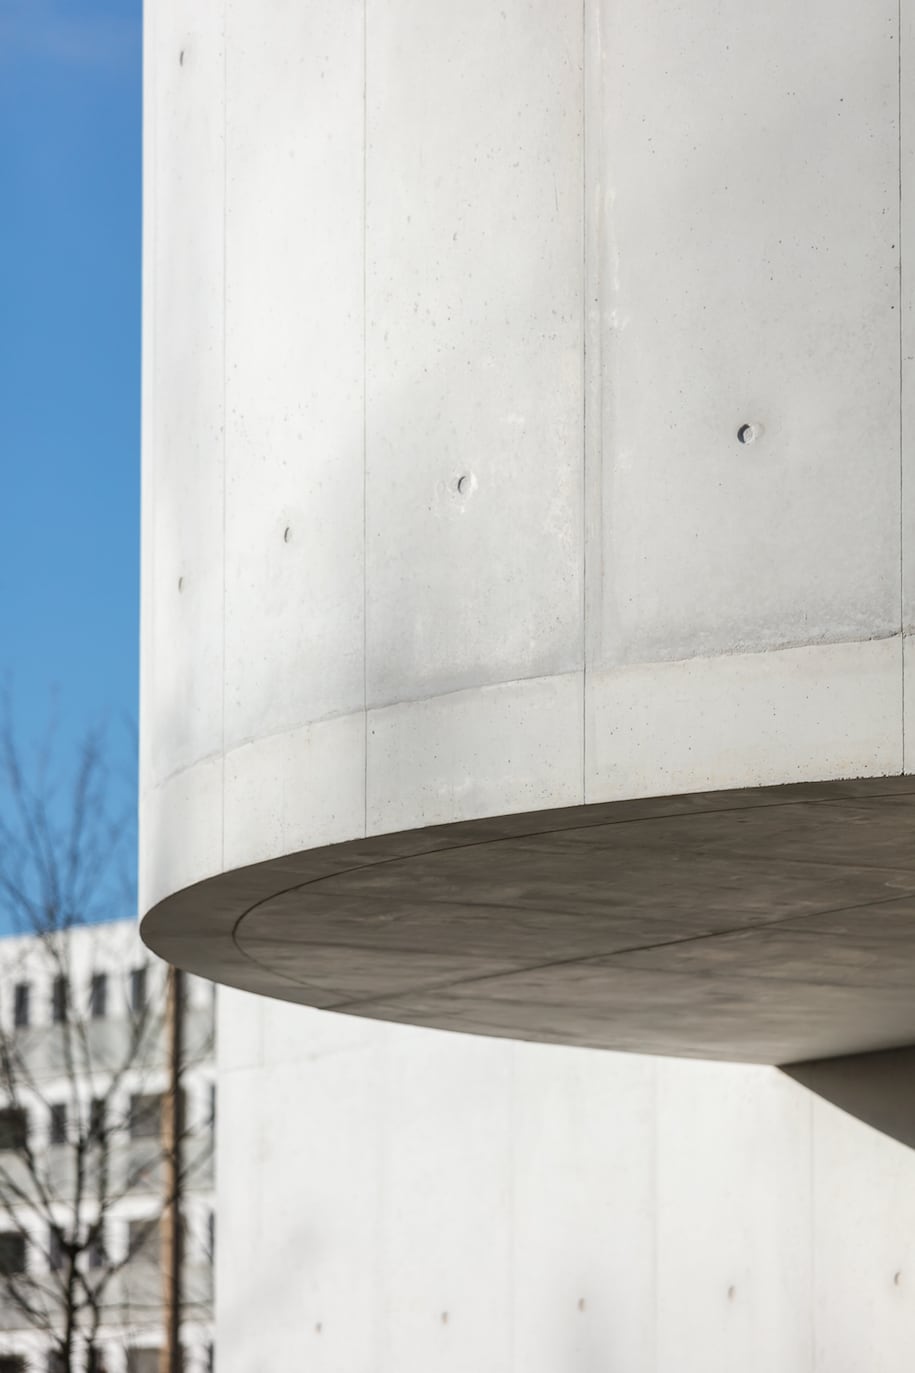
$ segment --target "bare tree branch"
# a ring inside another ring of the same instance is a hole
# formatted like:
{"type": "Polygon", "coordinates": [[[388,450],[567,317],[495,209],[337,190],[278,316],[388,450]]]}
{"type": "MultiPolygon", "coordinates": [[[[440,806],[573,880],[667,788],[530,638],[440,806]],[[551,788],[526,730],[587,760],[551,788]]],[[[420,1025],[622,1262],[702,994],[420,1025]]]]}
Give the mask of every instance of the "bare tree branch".
{"type": "MultiPolygon", "coordinates": [[[[163,1043],[164,1001],[153,994],[108,1025],[117,1024],[117,1033],[99,1033],[91,1005],[78,988],[71,953],[73,931],[109,910],[122,886],[119,865],[132,824],[132,806],[117,807],[101,730],[87,732],[67,781],[56,774],[53,727],[33,758],[27,759],[13,729],[11,710],[0,701],[0,918],[31,939],[28,960],[46,969],[50,986],[59,986],[53,1024],[42,1032],[12,1025],[7,1006],[0,1004],[0,1108],[22,1113],[36,1128],[25,1129],[0,1150],[0,1226],[28,1246],[27,1272],[0,1272],[0,1289],[25,1323],[43,1332],[58,1352],[64,1373],[82,1366],[115,1308],[139,1314],[159,1309],[125,1287],[118,1293],[115,1283],[139,1266],[141,1252],[189,1179],[200,1174],[212,1156],[212,1130],[187,1127],[177,1136],[176,1153],[182,1164],[169,1188],[157,1178],[172,1157],[158,1134],[138,1138],[133,1098],[162,1093],[166,1079],[163,1043]],[[132,1195],[143,1195],[144,1217],[132,1224],[127,1244],[108,1252],[110,1223],[132,1195]],[[41,1131],[61,1103],[67,1111],[64,1138],[47,1149],[41,1131]]],[[[181,1066],[186,1070],[209,1056],[211,1032],[181,1066]]]]}

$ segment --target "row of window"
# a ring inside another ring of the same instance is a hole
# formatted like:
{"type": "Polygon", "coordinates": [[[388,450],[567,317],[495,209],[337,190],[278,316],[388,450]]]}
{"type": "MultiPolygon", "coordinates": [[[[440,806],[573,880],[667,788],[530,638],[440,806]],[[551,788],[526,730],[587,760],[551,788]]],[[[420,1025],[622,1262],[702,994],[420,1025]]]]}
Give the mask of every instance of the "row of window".
{"type": "MultiPolygon", "coordinates": [[[[147,1263],[161,1263],[162,1223],[157,1217],[128,1221],[128,1254],[147,1263]]],[[[27,1237],[19,1231],[0,1231],[0,1277],[25,1273],[27,1266],[27,1237]]],[[[51,1225],[48,1232],[48,1265],[51,1271],[60,1272],[66,1265],[67,1257],[64,1235],[59,1226],[51,1225]]],[[[100,1269],[108,1259],[103,1226],[98,1236],[86,1251],[89,1269],[100,1269]]],[[[212,1263],[215,1251],[215,1215],[211,1210],[207,1220],[207,1255],[212,1263]]],[[[182,1217],[182,1233],[187,1244],[186,1225],[182,1217]]]]}
{"type": "MultiPolygon", "coordinates": [[[[159,1373],[160,1363],[160,1353],[158,1349],[132,1347],[127,1350],[127,1373],[159,1373]]],[[[16,1355],[0,1356],[0,1373],[26,1373],[27,1365],[24,1357],[16,1355]]],[[[102,1349],[89,1350],[86,1373],[108,1373],[108,1367],[102,1349]]],[[[48,1373],[62,1373],[65,1367],[63,1355],[58,1351],[48,1351],[45,1367],[48,1373]]],[[[210,1344],[206,1351],[206,1373],[214,1373],[214,1349],[210,1344]]],[[[185,1367],[187,1358],[185,1354],[185,1367]]]]}
{"type": "MultiPolygon", "coordinates": [[[[153,1093],[138,1093],[130,1097],[127,1127],[130,1138],[138,1139],[161,1136],[163,1096],[153,1093]]],[[[8,1107],[0,1110],[0,1151],[23,1151],[29,1136],[30,1125],[28,1110],[20,1107],[8,1107]]],[[[54,1103],[49,1108],[49,1142],[53,1145],[65,1144],[68,1140],[69,1111],[67,1103],[54,1103]]],[[[96,1098],[90,1102],[87,1136],[91,1139],[100,1140],[104,1137],[107,1125],[105,1100],[96,1098]]],[[[210,1083],[210,1122],[215,1118],[215,1084],[210,1083]]],[[[186,1109],[182,1100],[182,1113],[186,1109]]]]}
{"type": "MultiPolygon", "coordinates": [[[[33,985],[26,981],[15,983],[13,997],[13,1019],[15,1028],[28,1028],[33,1022],[33,985]]],[[[135,1015],[141,1015],[148,1007],[148,988],[147,967],[140,966],[130,970],[128,982],[128,1001],[131,1012],[135,1015]]],[[[102,972],[91,974],[89,985],[89,1014],[92,1019],[105,1019],[108,1012],[109,974],[102,972]]],[[[69,980],[65,975],[58,975],[52,980],[50,1003],[52,1023],[62,1023],[67,1019],[71,1002],[71,990],[69,980]]]]}

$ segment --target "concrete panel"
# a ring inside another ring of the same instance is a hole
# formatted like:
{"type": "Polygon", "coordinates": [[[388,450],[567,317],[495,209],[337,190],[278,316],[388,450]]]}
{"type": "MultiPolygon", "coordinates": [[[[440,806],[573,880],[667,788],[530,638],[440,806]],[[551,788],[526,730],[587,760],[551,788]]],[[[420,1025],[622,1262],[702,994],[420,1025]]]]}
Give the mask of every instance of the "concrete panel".
{"type": "Polygon", "coordinates": [[[352,0],[271,3],[269,24],[260,5],[244,0],[228,0],[226,249],[229,263],[226,312],[227,422],[225,619],[226,629],[226,747],[363,707],[363,84],[363,6],[352,0]]]}
{"type": "Polygon", "coordinates": [[[378,1115],[383,1135],[378,1211],[384,1239],[378,1288],[384,1312],[372,1366],[387,1373],[414,1366],[459,1373],[471,1368],[482,1373],[500,1373],[512,1363],[511,1296],[512,1241],[511,1234],[513,1131],[511,1048],[479,1042],[469,1046],[461,1037],[431,1035],[397,1028],[390,1031],[381,1082],[378,1115]]]}
{"type": "Polygon", "coordinates": [[[617,1368],[630,1373],[655,1373],[656,1255],[654,1230],[656,1069],[653,1060],[634,1056],[568,1051],[548,1047],[516,1046],[513,1051],[514,1104],[512,1169],[514,1254],[514,1367],[527,1373],[553,1373],[557,1370],[598,1373],[617,1368]]]}
{"type": "Polygon", "coordinates": [[[657,1297],[657,1368],[664,1373],[731,1373],[738,1368],[749,1373],[809,1373],[812,1353],[811,1176],[811,1104],[803,1091],[771,1070],[715,1065],[658,1064],[658,1068],[657,1191],[654,1201],[658,1240],[657,1297]]]}
{"type": "Polygon", "coordinates": [[[915,752],[913,752],[912,742],[915,737],[915,642],[907,635],[904,641],[903,682],[904,724],[904,771],[911,773],[915,764],[915,752]]]}
{"type": "Polygon", "coordinates": [[[732,12],[710,2],[605,0],[601,7],[603,180],[592,190],[602,198],[603,533],[588,566],[601,579],[603,607],[594,664],[649,662],[806,643],[883,637],[899,630],[899,222],[897,1],[877,0],[865,10],[821,0],[798,7],[789,0],[732,12]],[[760,432],[753,443],[740,444],[737,431],[748,422],[760,432]]]}
{"type": "Polygon", "coordinates": [[[367,718],[367,834],[388,833],[419,824],[430,825],[545,806],[576,804],[582,800],[582,675],[571,673],[563,676],[519,681],[370,711],[367,718]]]}
{"type": "Polygon", "coordinates": [[[748,785],[838,777],[862,777],[896,773],[902,770],[901,643],[898,636],[866,643],[815,646],[768,653],[739,654],[589,673],[587,680],[587,801],[600,801],[622,796],[668,794],[708,786],[748,785]]]}
{"type": "Polygon", "coordinates": [[[224,37],[222,0],[205,0],[191,8],[161,0],[150,19],[156,55],[155,79],[147,94],[147,124],[156,130],[146,161],[148,215],[146,253],[157,269],[145,286],[146,335],[144,547],[144,645],[142,693],[145,785],[151,785],[221,748],[223,562],[222,558],[224,201],[223,188],[224,37]]]}
{"type": "Polygon", "coordinates": [[[813,1242],[816,1258],[814,1317],[816,1328],[815,1373],[900,1373],[910,1365],[915,1334],[915,1152],[841,1113],[832,1104],[816,1101],[814,1107],[814,1164],[812,1173],[815,1203],[813,1242]]]}
{"type": "Polygon", "coordinates": [[[381,1041],[370,1023],[353,1018],[331,1016],[304,1006],[296,1006],[273,999],[257,998],[262,1010],[261,1033],[264,1061],[269,1064],[280,1066],[320,1059],[327,1055],[359,1055],[368,1051],[381,1041]]]}
{"type": "Polygon", "coordinates": [[[325,843],[334,843],[364,832],[364,755],[365,733],[364,718],[361,712],[260,739],[228,753],[225,764],[225,866],[237,867],[325,843]],[[321,786],[315,786],[315,778],[322,778],[321,786]]]}
{"type": "MultiPolygon", "coordinates": [[[[898,264],[900,299],[900,328],[901,424],[900,447],[901,452],[902,622],[907,636],[915,627],[915,550],[912,546],[912,531],[915,527],[915,296],[911,287],[915,278],[915,195],[912,183],[915,176],[915,94],[910,77],[915,56],[915,13],[908,4],[899,5],[900,82],[899,99],[900,127],[900,164],[899,191],[901,227],[898,243],[898,264]]],[[[910,648],[907,644],[905,681],[906,693],[907,770],[912,768],[912,742],[915,737],[915,701],[912,696],[915,685],[915,674],[911,669],[910,648]]]]}
{"type": "Polygon", "coordinates": [[[145,842],[139,851],[138,897],[141,909],[162,900],[169,892],[188,887],[223,870],[223,759],[217,756],[179,773],[148,792],[141,798],[141,812],[145,842]]]}
{"type": "Polygon", "coordinates": [[[377,0],[368,9],[366,343],[367,395],[367,684],[369,705],[378,706],[521,677],[544,677],[581,668],[582,237],[581,208],[582,12],[578,0],[469,0],[459,5],[418,0],[377,0]]]}
{"type": "Polygon", "coordinates": [[[305,1358],[315,1373],[375,1373],[378,1332],[377,1199],[379,1193],[375,1055],[372,1051],[355,1056],[316,1055],[312,1061],[252,1072],[229,1072],[221,1082],[219,1141],[220,1177],[249,1176],[251,1187],[236,1188],[237,1201],[220,1224],[217,1259],[217,1319],[220,1366],[227,1373],[271,1373],[305,1358]],[[333,1111],[334,1129],[322,1128],[317,1124],[328,1109],[333,1111]],[[246,1273],[244,1294],[238,1291],[236,1274],[246,1273]],[[282,1100],[287,1108],[280,1119],[272,1105],[282,1100]]]}
{"type": "Polygon", "coordinates": [[[263,1024],[265,1009],[274,1004],[252,994],[229,987],[221,987],[218,994],[216,1036],[218,1047],[220,1076],[241,1069],[249,1069],[260,1065],[263,1058],[263,1024]]]}

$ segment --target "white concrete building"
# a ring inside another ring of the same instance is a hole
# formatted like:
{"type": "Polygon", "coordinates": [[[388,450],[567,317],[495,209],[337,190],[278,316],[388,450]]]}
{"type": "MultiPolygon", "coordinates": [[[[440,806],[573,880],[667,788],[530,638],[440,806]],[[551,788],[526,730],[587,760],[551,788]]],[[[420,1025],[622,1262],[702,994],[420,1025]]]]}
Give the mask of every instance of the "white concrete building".
{"type": "Polygon", "coordinates": [[[217,1341],[221,1373],[260,1373],[306,1365],[316,1373],[907,1373],[915,1340],[911,1047],[915,1042],[915,790],[907,741],[912,719],[912,357],[913,14],[894,0],[745,6],[712,0],[204,0],[147,4],[141,863],[143,938],[163,956],[236,989],[220,1000],[220,1167],[217,1341]]]}
{"type": "MultiPolygon", "coordinates": [[[[116,1270],[105,1292],[94,1373],[158,1373],[162,1326],[163,1281],[159,1261],[159,1227],[165,1187],[159,1104],[170,1080],[164,1035],[164,967],[141,946],[133,920],[71,929],[52,955],[42,941],[30,936],[0,939],[0,1036],[16,1059],[12,1071],[0,1073],[0,1251],[16,1288],[23,1291],[21,1269],[36,1286],[23,1289],[26,1300],[35,1305],[34,1291],[49,1290],[48,1320],[31,1321],[5,1274],[0,1274],[0,1370],[4,1373],[52,1373],[58,1368],[50,1326],[57,1330],[62,1309],[55,1278],[65,1262],[49,1230],[57,1222],[69,1234],[77,1212],[83,1233],[104,1212],[98,1256],[93,1248],[78,1259],[94,1282],[106,1270],[116,1270]],[[102,1194],[93,1159],[87,1156],[85,1193],[78,1203],[75,1181],[77,1142],[94,1108],[100,1101],[110,1137],[108,1174],[102,1194]],[[35,1163],[27,1168],[15,1141],[16,1129],[25,1127],[35,1163]],[[36,1179],[41,1185],[41,1200],[28,1206],[23,1197],[36,1194],[36,1179]]],[[[214,1239],[213,1116],[215,1102],[214,987],[192,976],[185,987],[184,1153],[184,1317],[182,1333],[187,1373],[206,1373],[213,1368],[212,1249],[214,1239]]],[[[85,1367],[86,1351],[80,1346],[75,1368],[85,1367]]]]}

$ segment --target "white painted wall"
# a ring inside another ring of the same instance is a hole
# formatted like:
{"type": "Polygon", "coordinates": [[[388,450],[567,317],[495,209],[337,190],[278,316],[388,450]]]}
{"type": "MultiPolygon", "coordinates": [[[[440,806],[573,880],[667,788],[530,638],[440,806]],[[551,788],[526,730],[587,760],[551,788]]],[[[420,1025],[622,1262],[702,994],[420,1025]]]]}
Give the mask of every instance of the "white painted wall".
{"type": "MultiPolygon", "coordinates": [[[[908,69],[915,19],[892,0],[744,4],[678,0],[149,0],[147,99],[141,896],[144,905],[225,869],[360,835],[513,811],[696,789],[902,771],[915,672],[903,675],[903,631],[911,625],[911,458],[900,425],[912,413],[912,307],[899,291],[913,149],[908,69]],[[752,446],[735,441],[743,422],[763,427],[752,446]]],[[[912,1155],[768,1069],[678,1063],[476,1040],[340,1019],[227,993],[220,1018],[218,1358],[221,1373],[307,1367],[332,1372],[767,1373],[904,1373],[915,1345],[912,1155]]]]}

